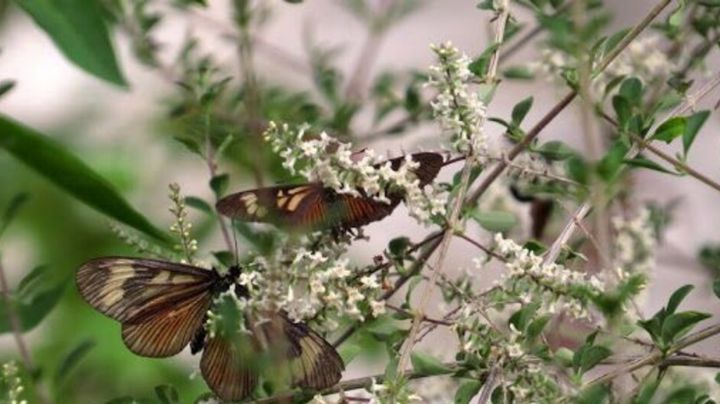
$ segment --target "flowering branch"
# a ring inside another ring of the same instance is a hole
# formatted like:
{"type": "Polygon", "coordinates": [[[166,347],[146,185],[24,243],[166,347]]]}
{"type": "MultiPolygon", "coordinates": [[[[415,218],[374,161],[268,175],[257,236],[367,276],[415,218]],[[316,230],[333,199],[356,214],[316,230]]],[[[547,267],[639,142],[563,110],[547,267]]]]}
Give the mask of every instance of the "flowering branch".
{"type": "MultiPolygon", "coordinates": [[[[472,98],[465,95],[465,90],[462,86],[462,81],[467,79],[465,74],[470,74],[467,65],[462,66],[463,61],[449,49],[441,48],[435,50],[441,62],[440,69],[445,69],[444,75],[447,82],[446,94],[441,93],[433,106],[443,126],[452,127],[460,123],[455,129],[456,149],[467,156],[462,170],[460,183],[453,208],[447,220],[447,228],[451,231],[446,231],[443,235],[437,260],[429,282],[425,284],[421,297],[419,309],[414,317],[408,337],[401,351],[397,367],[398,371],[405,369],[414,345],[424,312],[429,300],[431,291],[438,277],[442,272],[445,259],[453,233],[457,232],[466,193],[470,185],[471,172],[478,162],[479,153],[484,150],[486,141],[482,132],[486,119],[483,105],[473,105],[472,98]],[[452,102],[451,114],[441,106],[449,98],[452,102]],[[461,67],[455,67],[456,63],[461,67]]],[[[504,38],[505,28],[509,15],[509,0],[503,0],[499,6],[494,43],[496,47],[492,54],[487,72],[486,81],[493,84],[496,78],[500,48],[504,38]]]]}

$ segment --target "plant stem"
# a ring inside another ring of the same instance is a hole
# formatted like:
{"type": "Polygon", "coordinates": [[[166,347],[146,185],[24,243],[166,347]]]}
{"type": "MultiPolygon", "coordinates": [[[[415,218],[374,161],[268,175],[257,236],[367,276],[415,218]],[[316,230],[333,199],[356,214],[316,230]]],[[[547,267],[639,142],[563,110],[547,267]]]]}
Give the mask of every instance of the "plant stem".
{"type": "MultiPolygon", "coordinates": [[[[672,354],[684,348],[711,337],[720,334],[720,324],[716,324],[683,338],[671,347],[665,355],[660,351],[656,351],[641,358],[633,361],[624,366],[617,368],[586,383],[584,387],[588,387],[609,382],[618,377],[632,372],[646,366],[654,366],[663,362],[667,356],[672,354]]],[[[687,360],[682,363],[688,363],[691,361],[687,360]]]]}
{"type": "MultiPolygon", "coordinates": [[[[215,150],[211,140],[211,132],[210,134],[211,125],[210,110],[205,111],[205,120],[206,154],[205,156],[208,169],[211,179],[216,177],[217,173],[217,164],[215,150]]],[[[235,256],[236,253],[234,244],[231,239],[230,235],[225,222],[222,217],[216,209],[214,209],[224,241],[229,251],[235,256]]]]}
{"type": "MultiPolygon", "coordinates": [[[[10,290],[3,265],[0,261],[0,294],[5,307],[13,337],[15,341],[21,359],[27,372],[31,373],[35,371],[34,365],[28,349],[23,337],[23,332],[20,319],[15,309],[14,303],[10,295],[10,290]]],[[[35,384],[36,396],[41,403],[45,404],[49,402],[37,384],[35,384]]]]}
{"type": "MultiPolygon", "coordinates": [[[[599,65],[592,76],[594,78],[612,63],[613,60],[646,28],[647,28],[657,15],[673,1],[671,0],[661,0],[645,17],[644,19],[630,30],[617,45],[599,65]]],[[[509,161],[513,160],[523,151],[528,147],[546,126],[564,110],[577,95],[577,92],[573,90],[564,96],[562,100],[557,104],[528,132],[521,142],[520,142],[509,151],[507,155],[509,161]]],[[[500,161],[494,168],[484,179],[476,190],[469,198],[470,203],[476,202],[490,186],[502,173],[508,164],[504,161],[500,161]]]]}
{"type": "MultiPolygon", "coordinates": [[[[357,378],[341,382],[335,386],[324,390],[319,393],[321,395],[326,395],[366,388],[370,387],[373,383],[378,384],[382,384],[386,379],[385,373],[381,373],[375,375],[357,378]]],[[[253,401],[256,403],[263,403],[267,404],[272,403],[283,402],[290,400],[295,396],[292,392],[285,394],[280,394],[272,397],[253,401]]],[[[408,380],[436,376],[440,373],[429,375],[416,372],[412,370],[403,371],[401,376],[408,380]]],[[[447,370],[446,374],[450,374],[458,369],[457,363],[453,362],[442,364],[447,370]]]]}
{"type": "MultiPolygon", "coordinates": [[[[464,204],[465,196],[470,184],[471,173],[477,162],[477,151],[471,150],[462,169],[461,180],[456,198],[455,203],[448,219],[447,229],[444,233],[441,241],[437,261],[429,282],[425,283],[421,296],[419,306],[407,338],[400,352],[397,368],[398,372],[406,369],[424,314],[425,308],[429,302],[432,290],[438,277],[444,271],[444,262],[449,248],[450,242],[461,221],[461,215],[464,204]]],[[[509,0],[502,0],[499,7],[495,32],[494,44],[497,46],[491,56],[485,81],[492,84],[496,80],[500,47],[503,42],[506,24],[509,17],[509,0]]],[[[482,116],[478,125],[481,131],[487,118],[482,116]]],[[[471,135],[478,136],[482,134],[470,131],[471,135]]]]}

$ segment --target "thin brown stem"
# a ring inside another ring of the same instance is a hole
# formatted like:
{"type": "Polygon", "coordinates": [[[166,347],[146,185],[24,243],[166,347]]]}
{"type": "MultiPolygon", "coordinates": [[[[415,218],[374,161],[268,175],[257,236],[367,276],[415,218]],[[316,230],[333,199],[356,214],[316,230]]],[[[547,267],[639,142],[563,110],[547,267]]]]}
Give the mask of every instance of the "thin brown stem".
{"type": "Polygon", "coordinates": [[[690,335],[682,339],[675,344],[664,354],[660,351],[655,351],[643,357],[625,365],[615,369],[596,378],[585,384],[585,387],[607,383],[623,375],[629,374],[645,366],[656,366],[663,362],[667,356],[672,354],[684,348],[711,337],[720,334],[720,324],[716,324],[690,335]]]}
{"type": "MultiPolygon", "coordinates": [[[[383,384],[386,379],[385,373],[373,375],[344,381],[330,388],[321,391],[319,394],[323,395],[327,395],[368,388],[374,384],[383,384]]],[[[254,401],[255,403],[266,404],[284,402],[294,397],[294,393],[281,394],[268,398],[261,399],[254,401]]],[[[435,376],[438,374],[429,375],[425,373],[420,373],[412,370],[408,370],[401,373],[401,376],[408,380],[417,379],[435,376]]],[[[455,372],[459,367],[455,362],[443,363],[443,367],[447,369],[447,375],[455,372]]]]}
{"type": "MultiPolygon", "coordinates": [[[[631,29],[608,55],[598,66],[593,74],[593,78],[608,67],[624,49],[670,4],[673,0],[661,0],[645,17],[643,20],[631,29]]],[[[577,95],[577,91],[571,91],[542,118],[526,135],[523,140],[513,147],[507,154],[509,160],[512,161],[533,142],[543,129],[563,111],[577,95]]],[[[507,166],[507,162],[501,161],[493,169],[483,180],[473,194],[468,198],[470,203],[477,201],[497,178],[501,175],[507,166]]]]}
{"type": "MultiPolygon", "coordinates": [[[[407,338],[401,349],[397,367],[398,371],[404,370],[408,363],[419,329],[425,308],[429,302],[432,290],[437,279],[444,269],[444,264],[451,240],[461,221],[461,215],[464,204],[465,196],[469,188],[472,170],[477,164],[477,151],[471,151],[466,160],[461,173],[461,179],[454,204],[447,221],[448,230],[443,234],[435,267],[429,282],[425,284],[420,296],[419,310],[417,311],[407,338]]],[[[497,74],[500,46],[503,42],[505,31],[505,27],[509,17],[509,0],[502,0],[498,8],[498,14],[494,42],[498,46],[491,56],[485,82],[494,83],[497,74]]],[[[481,129],[484,126],[486,119],[483,115],[478,125],[481,129]]],[[[480,136],[472,130],[467,131],[472,135],[480,136]]]]}

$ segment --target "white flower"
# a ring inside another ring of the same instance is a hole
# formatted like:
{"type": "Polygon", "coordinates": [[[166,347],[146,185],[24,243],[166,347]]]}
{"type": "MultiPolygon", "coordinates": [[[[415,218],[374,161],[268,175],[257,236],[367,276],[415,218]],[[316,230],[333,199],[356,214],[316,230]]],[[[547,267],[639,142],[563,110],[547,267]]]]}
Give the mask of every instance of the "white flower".
{"type": "Polygon", "coordinates": [[[384,300],[380,300],[376,301],[371,301],[370,304],[372,315],[373,317],[377,317],[385,313],[386,311],[386,305],[384,300]]]}

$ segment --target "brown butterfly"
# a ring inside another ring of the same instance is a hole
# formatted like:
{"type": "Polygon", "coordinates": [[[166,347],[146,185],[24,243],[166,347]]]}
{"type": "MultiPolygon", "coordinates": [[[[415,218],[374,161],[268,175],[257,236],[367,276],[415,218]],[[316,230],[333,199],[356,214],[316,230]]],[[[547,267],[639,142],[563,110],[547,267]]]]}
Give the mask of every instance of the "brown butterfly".
{"type": "Polygon", "coordinates": [[[292,385],[320,391],[337,383],[344,368],[342,360],[333,347],[305,324],[292,322],[283,311],[263,313],[263,319],[244,317],[245,326],[250,333],[234,333],[232,338],[226,338],[217,333],[213,336],[206,332],[204,324],[208,310],[215,309],[214,302],[217,296],[233,288],[237,297],[248,297],[248,290],[237,282],[241,268],[233,267],[225,274],[193,266],[156,260],[120,257],[105,257],[91,260],[80,267],[76,275],[76,282],[81,295],[93,308],[122,323],[122,340],[132,352],[145,357],[167,357],[177,354],[189,344],[193,354],[203,350],[200,366],[203,377],[210,388],[220,399],[232,401],[240,400],[252,393],[258,382],[260,359],[273,358],[272,369],[274,374],[283,373],[292,385]]]}
{"type": "MultiPolygon", "coordinates": [[[[285,228],[299,228],[312,230],[331,229],[345,230],[360,227],[388,216],[397,206],[403,198],[402,194],[389,192],[390,203],[380,202],[366,196],[356,196],[339,193],[332,189],[324,187],[321,183],[308,183],[299,185],[281,185],[244,191],[229,195],[218,201],[216,205],[217,211],[228,217],[244,221],[272,223],[285,228]]],[[[422,187],[432,182],[443,165],[443,157],[438,153],[423,152],[411,154],[412,159],[420,165],[414,172],[422,187]]],[[[405,156],[389,160],[392,170],[398,170],[405,161],[405,156]]]]}

